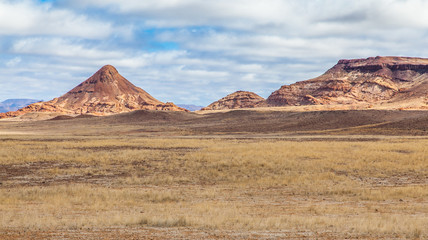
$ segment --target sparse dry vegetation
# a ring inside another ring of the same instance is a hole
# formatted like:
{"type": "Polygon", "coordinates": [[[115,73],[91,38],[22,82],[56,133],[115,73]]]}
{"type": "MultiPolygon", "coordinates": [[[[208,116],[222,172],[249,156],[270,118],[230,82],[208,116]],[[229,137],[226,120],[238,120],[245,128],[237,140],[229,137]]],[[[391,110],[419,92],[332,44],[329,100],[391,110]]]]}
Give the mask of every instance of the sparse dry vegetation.
{"type": "Polygon", "coordinates": [[[24,229],[46,231],[69,231],[79,229],[107,229],[116,227],[134,229],[190,229],[208,231],[218,231],[245,232],[250,231],[273,232],[277,234],[306,233],[310,236],[333,238],[357,237],[364,238],[428,238],[428,140],[421,138],[401,138],[385,137],[374,140],[356,141],[346,137],[318,141],[304,137],[292,140],[268,138],[230,139],[166,138],[69,136],[63,137],[49,137],[40,135],[22,136],[13,135],[0,137],[0,232],[17,231],[24,229]]]}

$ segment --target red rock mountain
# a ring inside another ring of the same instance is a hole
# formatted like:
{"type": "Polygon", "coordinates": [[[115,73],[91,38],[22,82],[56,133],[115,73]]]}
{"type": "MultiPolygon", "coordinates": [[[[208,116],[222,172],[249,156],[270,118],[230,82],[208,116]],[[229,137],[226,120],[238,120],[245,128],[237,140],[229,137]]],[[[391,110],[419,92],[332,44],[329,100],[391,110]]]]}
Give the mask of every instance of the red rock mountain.
{"type": "Polygon", "coordinates": [[[316,78],[283,86],[268,97],[267,102],[268,106],[309,105],[352,104],[372,104],[376,103],[389,104],[401,104],[404,106],[424,108],[428,105],[428,59],[421,58],[399,57],[372,57],[365,59],[340,60],[337,64],[322,75],[316,78]]]}
{"type": "Polygon", "coordinates": [[[256,94],[252,92],[244,91],[237,91],[217,101],[212,103],[206,107],[200,110],[223,110],[228,109],[249,108],[253,108],[257,106],[259,104],[265,101],[265,99],[256,94]]]}
{"type": "Polygon", "coordinates": [[[105,115],[117,113],[128,112],[136,110],[158,110],[181,111],[188,111],[171,103],[164,103],[156,99],[142,89],[134,85],[118,73],[118,72],[112,65],[106,65],[89,78],[62,96],[47,102],[41,102],[32,104],[15,112],[10,112],[0,115],[0,117],[12,117],[22,115],[29,112],[55,112],[67,114],[86,114],[105,115]]]}

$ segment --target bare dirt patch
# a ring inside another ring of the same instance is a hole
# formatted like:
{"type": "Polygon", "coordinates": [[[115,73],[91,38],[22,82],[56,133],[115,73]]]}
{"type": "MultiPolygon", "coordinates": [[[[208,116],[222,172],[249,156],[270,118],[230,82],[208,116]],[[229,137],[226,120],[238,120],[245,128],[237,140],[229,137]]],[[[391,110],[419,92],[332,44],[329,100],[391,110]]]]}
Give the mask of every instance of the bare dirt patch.
{"type": "Polygon", "coordinates": [[[0,165],[0,183],[6,187],[31,186],[44,186],[64,184],[89,183],[101,183],[105,184],[112,181],[112,179],[129,176],[129,174],[120,170],[120,168],[115,169],[113,165],[108,173],[102,174],[91,173],[92,166],[72,163],[48,162],[30,162],[32,163],[20,164],[16,164],[0,165]],[[77,173],[73,174],[62,174],[60,172],[68,169],[72,169],[77,173]],[[58,174],[54,174],[54,172],[58,172],[58,174]]]}

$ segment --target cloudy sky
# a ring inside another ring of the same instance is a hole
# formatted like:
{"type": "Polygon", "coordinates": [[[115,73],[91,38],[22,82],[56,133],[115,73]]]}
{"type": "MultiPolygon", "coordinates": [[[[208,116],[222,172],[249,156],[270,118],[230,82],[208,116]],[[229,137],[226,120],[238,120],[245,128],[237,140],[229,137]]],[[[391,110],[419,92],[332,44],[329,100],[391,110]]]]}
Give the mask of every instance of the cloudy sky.
{"type": "Polygon", "coordinates": [[[48,100],[61,95],[89,77],[105,64],[114,65],[123,76],[161,101],[206,105],[237,90],[253,91],[265,98],[282,85],[315,77],[323,73],[340,59],[395,55],[403,56],[428,57],[428,13],[428,0],[361,0],[357,1],[327,0],[125,0],[0,0],[0,101],[11,98],[28,98],[48,100]]]}

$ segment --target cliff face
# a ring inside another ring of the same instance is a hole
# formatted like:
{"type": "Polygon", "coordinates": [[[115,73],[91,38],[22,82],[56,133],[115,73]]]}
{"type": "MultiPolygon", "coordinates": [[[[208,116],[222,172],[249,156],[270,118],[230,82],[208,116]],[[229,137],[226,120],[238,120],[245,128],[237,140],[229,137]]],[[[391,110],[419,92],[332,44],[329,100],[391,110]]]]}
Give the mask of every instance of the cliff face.
{"type": "Polygon", "coordinates": [[[22,115],[29,112],[53,112],[67,114],[88,114],[103,115],[133,111],[134,110],[158,110],[181,111],[188,111],[171,103],[164,103],[156,99],[142,89],[137,87],[122,76],[118,72],[112,65],[106,65],[89,78],[62,96],[47,102],[41,102],[32,104],[17,111],[0,114],[0,117],[12,117],[22,115]]]}
{"type": "Polygon", "coordinates": [[[253,92],[243,91],[238,91],[233,93],[232,93],[221,99],[212,103],[206,107],[201,109],[202,110],[221,110],[230,109],[249,108],[253,108],[262,103],[266,100],[253,92]]]}
{"type": "Polygon", "coordinates": [[[340,60],[337,64],[322,75],[316,78],[289,85],[285,85],[270,95],[267,100],[268,106],[305,105],[351,104],[368,104],[385,102],[389,103],[413,99],[419,101],[423,105],[428,93],[428,59],[419,58],[397,57],[375,57],[375,58],[344,60],[340,60]]]}

